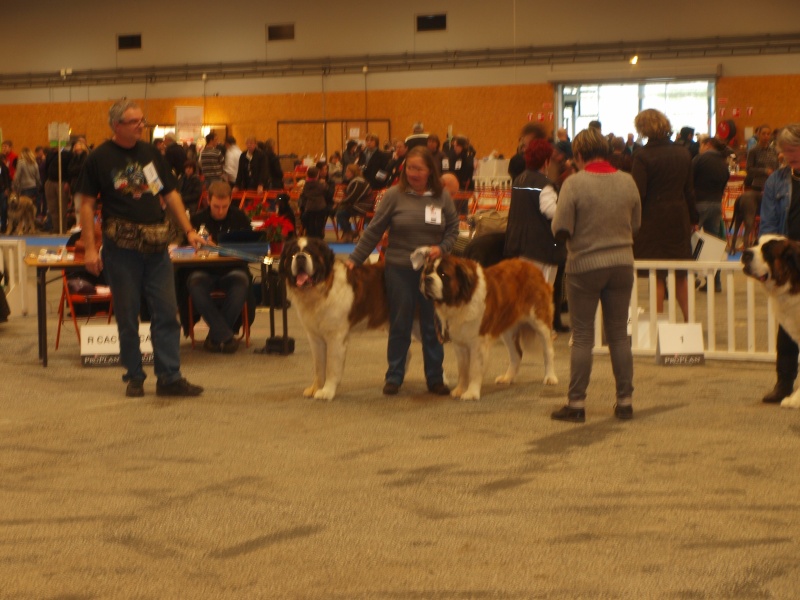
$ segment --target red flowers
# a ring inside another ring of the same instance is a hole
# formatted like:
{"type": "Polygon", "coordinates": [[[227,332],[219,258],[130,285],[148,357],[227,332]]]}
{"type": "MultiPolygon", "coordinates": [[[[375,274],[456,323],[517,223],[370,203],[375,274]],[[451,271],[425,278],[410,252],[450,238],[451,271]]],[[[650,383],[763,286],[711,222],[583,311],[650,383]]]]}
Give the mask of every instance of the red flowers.
{"type": "Polygon", "coordinates": [[[258,231],[266,231],[267,242],[279,242],[284,241],[287,237],[295,228],[293,223],[288,219],[275,213],[269,213],[260,226],[255,229],[258,231]]]}

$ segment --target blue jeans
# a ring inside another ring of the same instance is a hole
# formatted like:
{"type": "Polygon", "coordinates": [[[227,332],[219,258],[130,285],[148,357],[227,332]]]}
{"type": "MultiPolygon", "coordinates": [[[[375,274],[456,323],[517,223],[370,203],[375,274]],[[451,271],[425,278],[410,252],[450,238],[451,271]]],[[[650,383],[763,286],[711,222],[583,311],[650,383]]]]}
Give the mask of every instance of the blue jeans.
{"type": "Polygon", "coordinates": [[[567,273],[567,291],[573,335],[573,343],[571,351],[570,380],[568,395],[569,405],[578,408],[583,408],[592,369],[592,352],[594,344],[594,332],[595,318],[598,302],[602,305],[603,322],[616,384],[616,399],[626,399],[631,397],[633,392],[633,364],[631,344],[627,334],[628,311],[634,279],[633,267],[620,266],[598,269],[582,273],[567,273]]]}
{"type": "Polygon", "coordinates": [[[410,344],[414,319],[418,308],[422,343],[425,378],[429,387],[443,382],[443,370],[444,348],[437,338],[433,302],[425,298],[419,290],[421,273],[412,269],[387,265],[385,269],[385,277],[389,308],[389,322],[390,326],[387,352],[388,368],[385,378],[386,382],[402,385],[405,375],[406,359],[410,344]]]}
{"type": "Polygon", "coordinates": [[[182,378],[180,370],[180,325],[177,315],[178,310],[176,298],[173,268],[167,250],[160,253],[144,253],[120,248],[104,235],[102,254],[105,274],[113,295],[114,311],[118,327],[121,363],[126,370],[123,381],[137,380],[142,382],[146,377],[142,367],[139,334],[139,320],[142,296],[146,301],[150,315],[150,332],[154,355],[154,369],[158,382],[163,385],[172,383],[182,378]]]}
{"type": "Polygon", "coordinates": [[[191,295],[194,310],[201,315],[209,327],[209,338],[216,343],[225,343],[234,337],[236,325],[241,316],[250,283],[248,274],[243,269],[233,269],[227,272],[219,270],[213,271],[198,270],[191,272],[187,280],[187,286],[191,295]],[[226,295],[220,308],[211,297],[211,291],[223,291],[226,295]]]}
{"type": "Polygon", "coordinates": [[[336,211],[335,216],[339,230],[343,234],[348,233],[352,233],[351,219],[352,215],[350,211],[346,208],[340,208],[336,211]]]}

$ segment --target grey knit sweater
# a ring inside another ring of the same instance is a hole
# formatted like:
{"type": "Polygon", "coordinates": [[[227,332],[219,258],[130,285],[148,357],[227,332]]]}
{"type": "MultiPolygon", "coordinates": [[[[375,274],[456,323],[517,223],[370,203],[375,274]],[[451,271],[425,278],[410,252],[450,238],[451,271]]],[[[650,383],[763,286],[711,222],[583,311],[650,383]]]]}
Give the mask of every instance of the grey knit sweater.
{"type": "Polygon", "coordinates": [[[456,209],[447,191],[443,191],[442,197],[421,196],[401,191],[398,185],[387,190],[375,214],[349,258],[356,264],[362,264],[379,242],[385,230],[389,228],[389,242],[385,257],[387,265],[411,268],[410,255],[417,247],[439,245],[444,253],[449,253],[458,237],[459,219],[456,209]],[[425,209],[429,204],[441,209],[440,224],[426,224],[425,219],[425,209]]]}
{"type": "Polygon", "coordinates": [[[641,222],[641,205],[638,189],[632,177],[625,172],[599,173],[582,171],[567,178],[561,190],[555,215],[552,222],[552,232],[557,235],[560,230],[570,234],[567,244],[568,254],[565,273],[580,273],[607,267],[633,265],[633,238],[639,230],[641,222]]]}

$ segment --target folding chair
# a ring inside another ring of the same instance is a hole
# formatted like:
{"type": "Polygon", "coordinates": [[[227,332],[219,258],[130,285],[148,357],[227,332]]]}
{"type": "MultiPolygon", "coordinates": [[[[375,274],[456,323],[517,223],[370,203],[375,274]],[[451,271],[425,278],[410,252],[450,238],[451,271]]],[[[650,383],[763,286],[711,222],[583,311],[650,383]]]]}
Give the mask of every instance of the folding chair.
{"type": "Polygon", "coordinates": [[[111,293],[86,293],[69,291],[69,281],[66,270],[62,270],[62,295],[60,301],[58,315],[58,325],[55,349],[58,350],[60,343],[60,336],[62,324],[65,320],[65,305],[68,306],[71,319],[75,328],[78,343],[80,344],[80,332],[76,315],[76,306],[90,307],[97,305],[108,305],[93,316],[90,309],[86,322],[95,316],[107,316],[107,323],[110,323],[113,312],[113,299],[111,293]]]}

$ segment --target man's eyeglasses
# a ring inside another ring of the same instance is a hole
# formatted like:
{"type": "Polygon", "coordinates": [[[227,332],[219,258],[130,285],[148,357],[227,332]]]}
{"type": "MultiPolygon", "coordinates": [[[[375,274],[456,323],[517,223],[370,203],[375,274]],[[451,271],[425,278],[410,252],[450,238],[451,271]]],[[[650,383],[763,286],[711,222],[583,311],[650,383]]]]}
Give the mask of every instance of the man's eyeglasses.
{"type": "Polygon", "coordinates": [[[122,120],[118,122],[120,123],[118,124],[125,125],[145,126],[147,125],[147,121],[144,117],[140,119],[131,119],[126,121],[122,120]]]}

